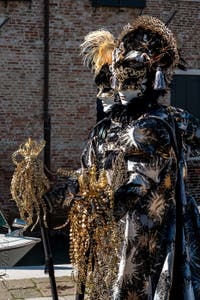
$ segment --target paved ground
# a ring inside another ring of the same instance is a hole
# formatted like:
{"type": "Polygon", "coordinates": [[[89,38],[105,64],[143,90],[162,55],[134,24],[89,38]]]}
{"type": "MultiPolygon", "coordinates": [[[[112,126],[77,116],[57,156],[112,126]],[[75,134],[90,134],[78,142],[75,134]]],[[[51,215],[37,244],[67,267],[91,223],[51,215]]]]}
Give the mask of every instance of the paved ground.
{"type": "MultiPolygon", "coordinates": [[[[34,300],[48,300],[52,299],[51,288],[48,278],[31,278],[27,279],[9,280],[2,279],[0,282],[0,300],[15,300],[19,299],[34,300]]],[[[56,278],[57,289],[58,295],[59,300],[75,300],[75,289],[74,284],[69,276],[65,277],[60,277],[56,278]]]]}
{"type": "MultiPolygon", "coordinates": [[[[37,272],[34,267],[30,267],[26,269],[18,268],[8,269],[6,270],[0,269],[0,300],[52,300],[51,286],[49,280],[48,274],[45,274],[41,267],[37,272]]],[[[55,266],[55,274],[58,296],[59,300],[75,300],[75,286],[71,276],[71,269],[68,267],[64,267],[60,268],[55,266]],[[62,276],[65,272],[66,276],[62,276]]]]}

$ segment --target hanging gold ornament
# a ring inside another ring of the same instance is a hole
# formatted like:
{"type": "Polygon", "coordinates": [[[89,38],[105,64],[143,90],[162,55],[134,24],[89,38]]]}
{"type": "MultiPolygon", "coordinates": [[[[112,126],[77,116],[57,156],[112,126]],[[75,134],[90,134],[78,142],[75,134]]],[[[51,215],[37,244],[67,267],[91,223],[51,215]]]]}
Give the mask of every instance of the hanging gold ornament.
{"type": "Polygon", "coordinates": [[[113,216],[113,193],[111,188],[108,183],[105,169],[98,173],[94,165],[91,169],[82,171],[78,178],[79,184],[79,193],[75,198],[69,214],[70,230],[70,256],[71,262],[77,272],[75,275],[75,279],[79,290],[81,293],[81,283],[86,284],[88,294],[95,290],[96,294],[99,285],[97,281],[104,281],[104,285],[108,287],[114,279],[116,274],[117,260],[117,247],[119,240],[119,235],[116,223],[113,216]]]}
{"type": "Polygon", "coordinates": [[[46,206],[43,197],[44,193],[49,189],[49,182],[47,178],[44,173],[42,161],[37,157],[43,149],[45,145],[45,141],[37,142],[29,138],[27,142],[21,145],[17,151],[13,153],[12,158],[13,162],[16,166],[11,182],[11,191],[12,197],[16,204],[19,210],[20,217],[27,222],[26,228],[33,224],[33,221],[35,214],[37,218],[34,225],[32,228],[32,231],[38,222],[40,217],[43,216],[44,222],[46,226],[46,206]]]}

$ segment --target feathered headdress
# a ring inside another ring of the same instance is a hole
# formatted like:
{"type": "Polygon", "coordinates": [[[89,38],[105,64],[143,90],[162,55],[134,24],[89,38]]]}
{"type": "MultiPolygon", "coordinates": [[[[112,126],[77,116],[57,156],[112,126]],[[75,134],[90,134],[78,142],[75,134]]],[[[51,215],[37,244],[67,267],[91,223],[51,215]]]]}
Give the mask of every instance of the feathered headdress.
{"type": "Polygon", "coordinates": [[[112,63],[112,53],[116,45],[115,44],[115,39],[113,35],[108,31],[103,29],[91,32],[85,36],[85,38],[84,42],[80,45],[81,51],[81,55],[83,56],[84,64],[96,75],[98,74],[102,67],[106,64],[111,65],[112,63]]]}

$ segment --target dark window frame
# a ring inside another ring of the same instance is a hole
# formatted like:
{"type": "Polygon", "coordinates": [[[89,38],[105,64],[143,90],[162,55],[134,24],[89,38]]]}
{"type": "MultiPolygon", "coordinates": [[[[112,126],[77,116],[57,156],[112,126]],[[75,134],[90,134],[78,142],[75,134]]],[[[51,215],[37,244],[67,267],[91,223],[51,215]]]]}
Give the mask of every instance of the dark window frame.
{"type": "Polygon", "coordinates": [[[89,0],[92,2],[92,6],[95,7],[105,6],[108,7],[126,7],[141,8],[145,8],[146,6],[146,0],[89,0]]]}

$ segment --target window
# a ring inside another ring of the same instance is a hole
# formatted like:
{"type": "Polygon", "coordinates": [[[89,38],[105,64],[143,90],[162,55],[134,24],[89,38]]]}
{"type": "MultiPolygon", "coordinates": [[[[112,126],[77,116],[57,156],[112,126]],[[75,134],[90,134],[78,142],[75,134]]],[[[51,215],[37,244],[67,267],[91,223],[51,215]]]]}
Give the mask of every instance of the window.
{"type": "Polygon", "coordinates": [[[104,6],[121,7],[130,7],[141,8],[145,8],[146,6],[146,0],[92,0],[92,6],[96,7],[100,6],[104,6]]]}
{"type": "Polygon", "coordinates": [[[192,114],[200,119],[200,70],[188,70],[186,71],[176,71],[175,74],[173,78],[171,92],[171,105],[182,108],[186,110],[192,114]]]}

